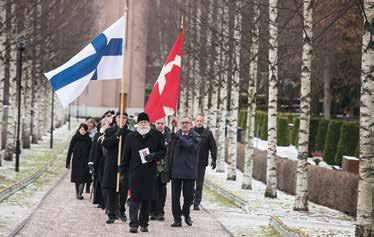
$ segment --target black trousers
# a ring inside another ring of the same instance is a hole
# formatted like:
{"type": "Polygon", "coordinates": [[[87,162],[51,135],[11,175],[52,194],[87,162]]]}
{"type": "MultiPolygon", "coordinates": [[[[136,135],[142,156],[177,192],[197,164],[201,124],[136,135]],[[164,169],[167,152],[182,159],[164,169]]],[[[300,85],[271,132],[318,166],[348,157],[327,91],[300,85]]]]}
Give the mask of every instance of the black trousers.
{"type": "Polygon", "coordinates": [[[128,194],[128,189],[129,191],[128,184],[121,184],[120,188],[119,197],[119,211],[124,213],[125,211],[126,213],[126,205],[128,194]]]}
{"type": "Polygon", "coordinates": [[[155,190],[156,188],[157,199],[151,201],[151,212],[150,210],[151,215],[158,216],[156,215],[161,215],[163,216],[165,212],[164,213],[165,201],[166,203],[167,190],[166,183],[162,183],[161,181],[161,177],[159,175],[157,178],[156,185],[155,190]]]}
{"type": "Polygon", "coordinates": [[[136,228],[140,226],[142,227],[146,227],[148,226],[149,218],[150,205],[150,201],[137,201],[131,200],[130,203],[129,211],[130,217],[130,224],[129,222],[130,227],[136,227],[136,228]]]}
{"type": "Polygon", "coordinates": [[[174,221],[179,222],[181,222],[181,216],[189,217],[190,215],[190,208],[193,202],[194,186],[195,180],[191,179],[172,179],[172,211],[174,219],[174,221]],[[183,195],[184,201],[182,209],[181,210],[180,200],[181,192],[183,188],[183,195]]]}
{"type": "Polygon", "coordinates": [[[104,188],[105,198],[105,202],[106,214],[111,218],[115,218],[117,213],[118,213],[118,194],[115,189],[108,188],[104,188]]]}
{"type": "Polygon", "coordinates": [[[205,165],[200,165],[199,163],[198,170],[198,177],[196,181],[194,193],[194,206],[199,206],[201,202],[202,198],[203,187],[204,179],[205,175],[206,167],[205,165]]]}

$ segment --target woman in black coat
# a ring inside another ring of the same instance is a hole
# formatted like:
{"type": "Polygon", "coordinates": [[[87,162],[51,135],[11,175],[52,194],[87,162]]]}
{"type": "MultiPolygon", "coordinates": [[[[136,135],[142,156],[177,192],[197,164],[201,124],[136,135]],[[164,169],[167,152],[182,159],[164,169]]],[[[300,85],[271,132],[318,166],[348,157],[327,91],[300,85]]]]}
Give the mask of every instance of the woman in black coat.
{"type": "Polygon", "coordinates": [[[72,163],[71,182],[75,183],[76,193],[77,199],[83,199],[82,192],[83,194],[84,184],[90,180],[89,167],[88,168],[89,155],[91,143],[91,139],[87,133],[88,127],[85,123],[81,123],[76,133],[73,137],[70,143],[66,161],[66,168],[70,170],[70,162],[72,163]]]}

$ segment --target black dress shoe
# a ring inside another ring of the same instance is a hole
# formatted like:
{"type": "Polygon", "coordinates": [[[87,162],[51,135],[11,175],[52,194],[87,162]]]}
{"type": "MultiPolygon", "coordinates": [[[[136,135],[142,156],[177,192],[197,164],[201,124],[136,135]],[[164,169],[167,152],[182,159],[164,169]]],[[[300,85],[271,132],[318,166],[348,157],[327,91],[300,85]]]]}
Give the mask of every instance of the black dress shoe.
{"type": "Polygon", "coordinates": [[[140,231],[143,232],[148,232],[148,227],[140,227],[140,231]]]}
{"type": "Polygon", "coordinates": [[[151,215],[150,218],[150,220],[156,220],[157,218],[157,216],[155,215],[151,215]]]}
{"type": "Polygon", "coordinates": [[[196,205],[192,208],[195,210],[200,210],[199,206],[197,205],[196,205]]]}
{"type": "Polygon", "coordinates": [[[125,213],[126,212],[120,212],[119,216],[122,221],[125,222],[127,221],[127,217],[125,213]]]}
{"type": "Polygon", "coordinates": [[[171,224],[171,227],[182,227],[182,223],[180,222],[173,222],[175,223],[171,224]]]}
{"type": "Polygon", "coordinates": [[[138,233],[138,228],[136,227],[130,227],[130,228],[129,232],[132,233],[138,233]]]}
{"type": "Polygon", "coordinates": [[[192,220],[190,217],[186,217],[185,220],[185,222],[188,226],[192,226],[193,221],[192,220]]]}
{"type": "Polygon", "coordinates": [[[115,219],[111,217],[110,216],[106,222],[107,224],[111,224],[115,222],[115,219]]]}

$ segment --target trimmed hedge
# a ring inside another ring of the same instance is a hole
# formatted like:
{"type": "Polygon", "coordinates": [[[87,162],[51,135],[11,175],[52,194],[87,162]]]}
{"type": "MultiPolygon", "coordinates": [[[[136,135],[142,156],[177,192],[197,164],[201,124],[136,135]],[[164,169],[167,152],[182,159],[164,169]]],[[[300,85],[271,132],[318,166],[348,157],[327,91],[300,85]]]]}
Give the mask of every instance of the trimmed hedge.
{"type": "Polygon", "coordinates": [[[289,128],[288,123],[289,122],[288,117],[278,117],[277,120],[277,145],[280,146],[289,146],[290,144],[289,128]]]}
{"type": "Polygon", "coordinates": [[[319,123],[318,129],[316,137],[315,146],[315,150],[317,151],[321,151],[321,153],[324,149],[325,142],[327,133],[328,126],[329,124],[329,120],[321,119],[319,123]]]}
{"type": "Polygon", "coordinates": [[[332,165],[336,165],[335,159],[335,155],[337,150],[337,146],[339,141],[340,133],[340,129],[343,123],[342,121],[332,120],[331,120],[328,127],[325,143],[323,154],[323,158],[326,163],[332,165]]]}
{"type": "Polygon", "coordinates": [[[343,123],[340,130],[340,137],[335,158],[335,163],[340,166],[342,165],[342,155],[346,155],[350,156],[355,155],[355,151],[358,143],[359,133],[359,127],[358,123],[354,122],[343,122],[343,123]]]}
{"type": "Polygon", "coordinates": [[[259,134],[261,139],[263,140],[267,140],[268,138],[268,114],[263,112],[262,113],[261,118],[260,122],[261,120],[260,130],[260,134],[259,134]]]}
{"type": "Polygon", "coordinates": [[[247,112],[248,112],[247,108],[242,108],[244,109],[240,109],[238,116],[238,127],[243,128],[241,129],[246,129],[247,123],[247,112]]]}
{"type": "Polygon", "coordinates": [[[295,117],[293,123],[292,133],[291,140],[292,145],[293,145],[297,147],[298,145],[298,140],[299,130],[300,122],[299,118],[295,117]]]}
{"type": "Polygon", "coordinates": [[[309,144],[308,151],[310,156],[312,152],[316,151],[315,147],[316,145],[316,138],[318,130],[320,119],[314,118],[313,117],[310,121],[309,138],[309,144]]]}

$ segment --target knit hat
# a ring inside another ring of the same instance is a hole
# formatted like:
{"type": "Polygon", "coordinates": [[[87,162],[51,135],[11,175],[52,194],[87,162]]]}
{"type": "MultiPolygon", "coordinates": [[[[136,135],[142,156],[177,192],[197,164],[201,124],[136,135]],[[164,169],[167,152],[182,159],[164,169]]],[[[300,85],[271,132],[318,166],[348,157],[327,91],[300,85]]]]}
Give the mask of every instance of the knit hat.
{"type": "MultiPolygon", "coordinates": [[[[125,112],[124,112],[121,114],[125,116],[128,117],[128,114],[125,112]]],[[[116,116],[120,115],[120,114],[119,110],[116,114],[116,116]]]]}
{"type": "Polygon", "coordinates": [[[149,117],[146,113],[142,112],[140,114],[139,112],[137,119],[137,123],[139,123],[141,121],[146,121],[150,122],[149,117]]]}

